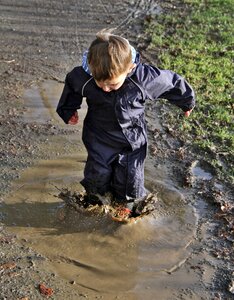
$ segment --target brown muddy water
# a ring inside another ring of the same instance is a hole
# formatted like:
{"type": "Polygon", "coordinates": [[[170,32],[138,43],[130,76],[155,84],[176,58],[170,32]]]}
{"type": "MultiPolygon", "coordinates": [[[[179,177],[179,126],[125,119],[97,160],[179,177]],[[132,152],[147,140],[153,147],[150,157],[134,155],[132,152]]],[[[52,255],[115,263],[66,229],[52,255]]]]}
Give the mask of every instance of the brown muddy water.
{"type": "MultiPolygon", "coordinates": [[[[157,193],[158,197],[157,209],[153,214],[142,219],[136,223],[124,225],[115,222],[107,215],[100,215],[88,212],[81,213],[65,207],[64,203],[57,197],[59,190],[65,187],[75,191],[83,189],[79,183],[82,178],[86,153],[81,141],[82,120],[85,113],[85,107],[80,114],[81,120],[76,132],[64,135],[51,137],[49,143],[43,146],[43,151],[55,150],[58,154],[56,159],[42,161],[23,172],[18,180],[14,183],[12,191],[2,206],[3,218],[8,230],[15,233],[27,245],[47,258],[44,264],[44,268],[71,283],[71,288],[88,292],[94,295],[101,295],[103,299],[111,299],[117,296],[121,299],[169,299],[177,289],[186,289],[195,279],[183,266],[191,253],[191,244],[195,238],[197,217],[191,206],[187,204],[183,196],[177,189],[166,182],[163,171],[155,170],[151,162],[146,161],[146,186],[152,192],[157,193]],[[69,151],[61,150],[64,145],[70,145],[69,151]]],[[[52,81],[47,81],[38,86],[33,86],[25,92],[25,104],[28,112],[23,116],[26,122],[31,122],[45,123],[49,121],[61,126],[66,127],[54,112],[63,85],[52,81]]]]}

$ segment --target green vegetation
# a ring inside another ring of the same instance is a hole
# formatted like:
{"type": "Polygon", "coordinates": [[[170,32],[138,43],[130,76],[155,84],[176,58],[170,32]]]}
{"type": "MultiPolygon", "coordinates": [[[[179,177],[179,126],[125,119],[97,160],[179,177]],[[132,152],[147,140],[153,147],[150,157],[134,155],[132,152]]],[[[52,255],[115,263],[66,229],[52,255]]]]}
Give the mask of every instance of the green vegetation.
{"type": "Polygon", "coordinates": [[[171,1],[171,6],[166,7],[163,13],[153,19],[147,20],[146,29],[147,34],[151,37],[151,42],[149,48],[157,54],[159,67],[173,70],[182,75],[190,82],[196,92],[197,104],[196,108],[188,119],[179,122],[175,122],[176,114],[170,114],[171,124],[176,123],[176,129],[183,130],[183,135],[192,142],[210,162],[219,170],[219,174],[224,176],[230,180],[233,175],[234,131],[234,121],[233,114],[234,106],[232,85],[234,76],[233,71],[233,40],[234,34],[233,11],[233,0],[214,0],[212,1],[200,0],[171,1]]]}

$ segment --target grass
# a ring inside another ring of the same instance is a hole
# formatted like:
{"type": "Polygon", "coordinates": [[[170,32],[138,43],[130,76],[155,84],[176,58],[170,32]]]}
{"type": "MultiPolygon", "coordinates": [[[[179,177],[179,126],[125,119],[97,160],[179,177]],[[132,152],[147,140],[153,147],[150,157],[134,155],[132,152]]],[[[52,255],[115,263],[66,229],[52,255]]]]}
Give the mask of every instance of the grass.
{"type": "MultiPolygon", "coordinates": [[[[197,100],[197,105],[190,118],[177,122],[176,129],[183,131],[183,135],[192,142],[195,147],[200,149],[200,153],[218,169],[220,176],[224,177],[229,180],[233,181],[234,133],[234,119],[233,115],[234,105],[234,93],[232,89],[234,75],[233,72],[233,41],[234,34],[233,11],[233,0],[215,0],[211,1],[199,0],[178,0],[168,2],[174,5],[166,7],[163,13],[153,18],[147,18],[146,25],[146,34],[151,37],[150,50],[155,52],[158,58],[158,67],[165,69],[170,69],[184,76],[194,88],[197,100]]],[[[176,114],[170,114],[171,123],[175,122],[176,114]]]]}

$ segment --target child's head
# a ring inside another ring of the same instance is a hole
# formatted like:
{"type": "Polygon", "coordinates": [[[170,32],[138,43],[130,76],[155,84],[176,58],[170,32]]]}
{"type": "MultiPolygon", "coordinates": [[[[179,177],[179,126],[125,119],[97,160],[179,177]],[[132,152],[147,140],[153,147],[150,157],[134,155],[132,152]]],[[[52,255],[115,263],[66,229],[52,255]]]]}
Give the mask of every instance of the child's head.
{"type": "Polygon", "coordinates": [[[131,47],[128,41],[124,38],[110,33],[106,31],[102,31],[96,34],[96,38],[91,44],[88,53],[88,63],[92,74],[98,86],[102,88],[105,91],[109,91],[118,89],[123,83],[127,75],[135,66],[132,62],[132,54],[131,47]]]}

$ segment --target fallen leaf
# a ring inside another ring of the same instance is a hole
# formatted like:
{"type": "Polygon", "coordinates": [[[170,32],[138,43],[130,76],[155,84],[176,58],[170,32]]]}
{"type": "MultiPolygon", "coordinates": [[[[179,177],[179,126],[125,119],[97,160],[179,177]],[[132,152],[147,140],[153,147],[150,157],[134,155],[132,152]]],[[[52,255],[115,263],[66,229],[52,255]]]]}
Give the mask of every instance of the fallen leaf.
{"type": "Polygon", "coordinates": [[[39,284],[39,290],[41,294],[45,296],[49,296],[53,295],[54,292],[52,288],[49,288],[47,287],[43,284],[39,284]]]}
{"type": "Polygon", "coordinates": [[[0,266],[0,271],[4,271],[8,269],[10,270],[15,268],[16,266],[17,265],[13,262],[9,262],[9,263],[4,264],[0,266]]]}

